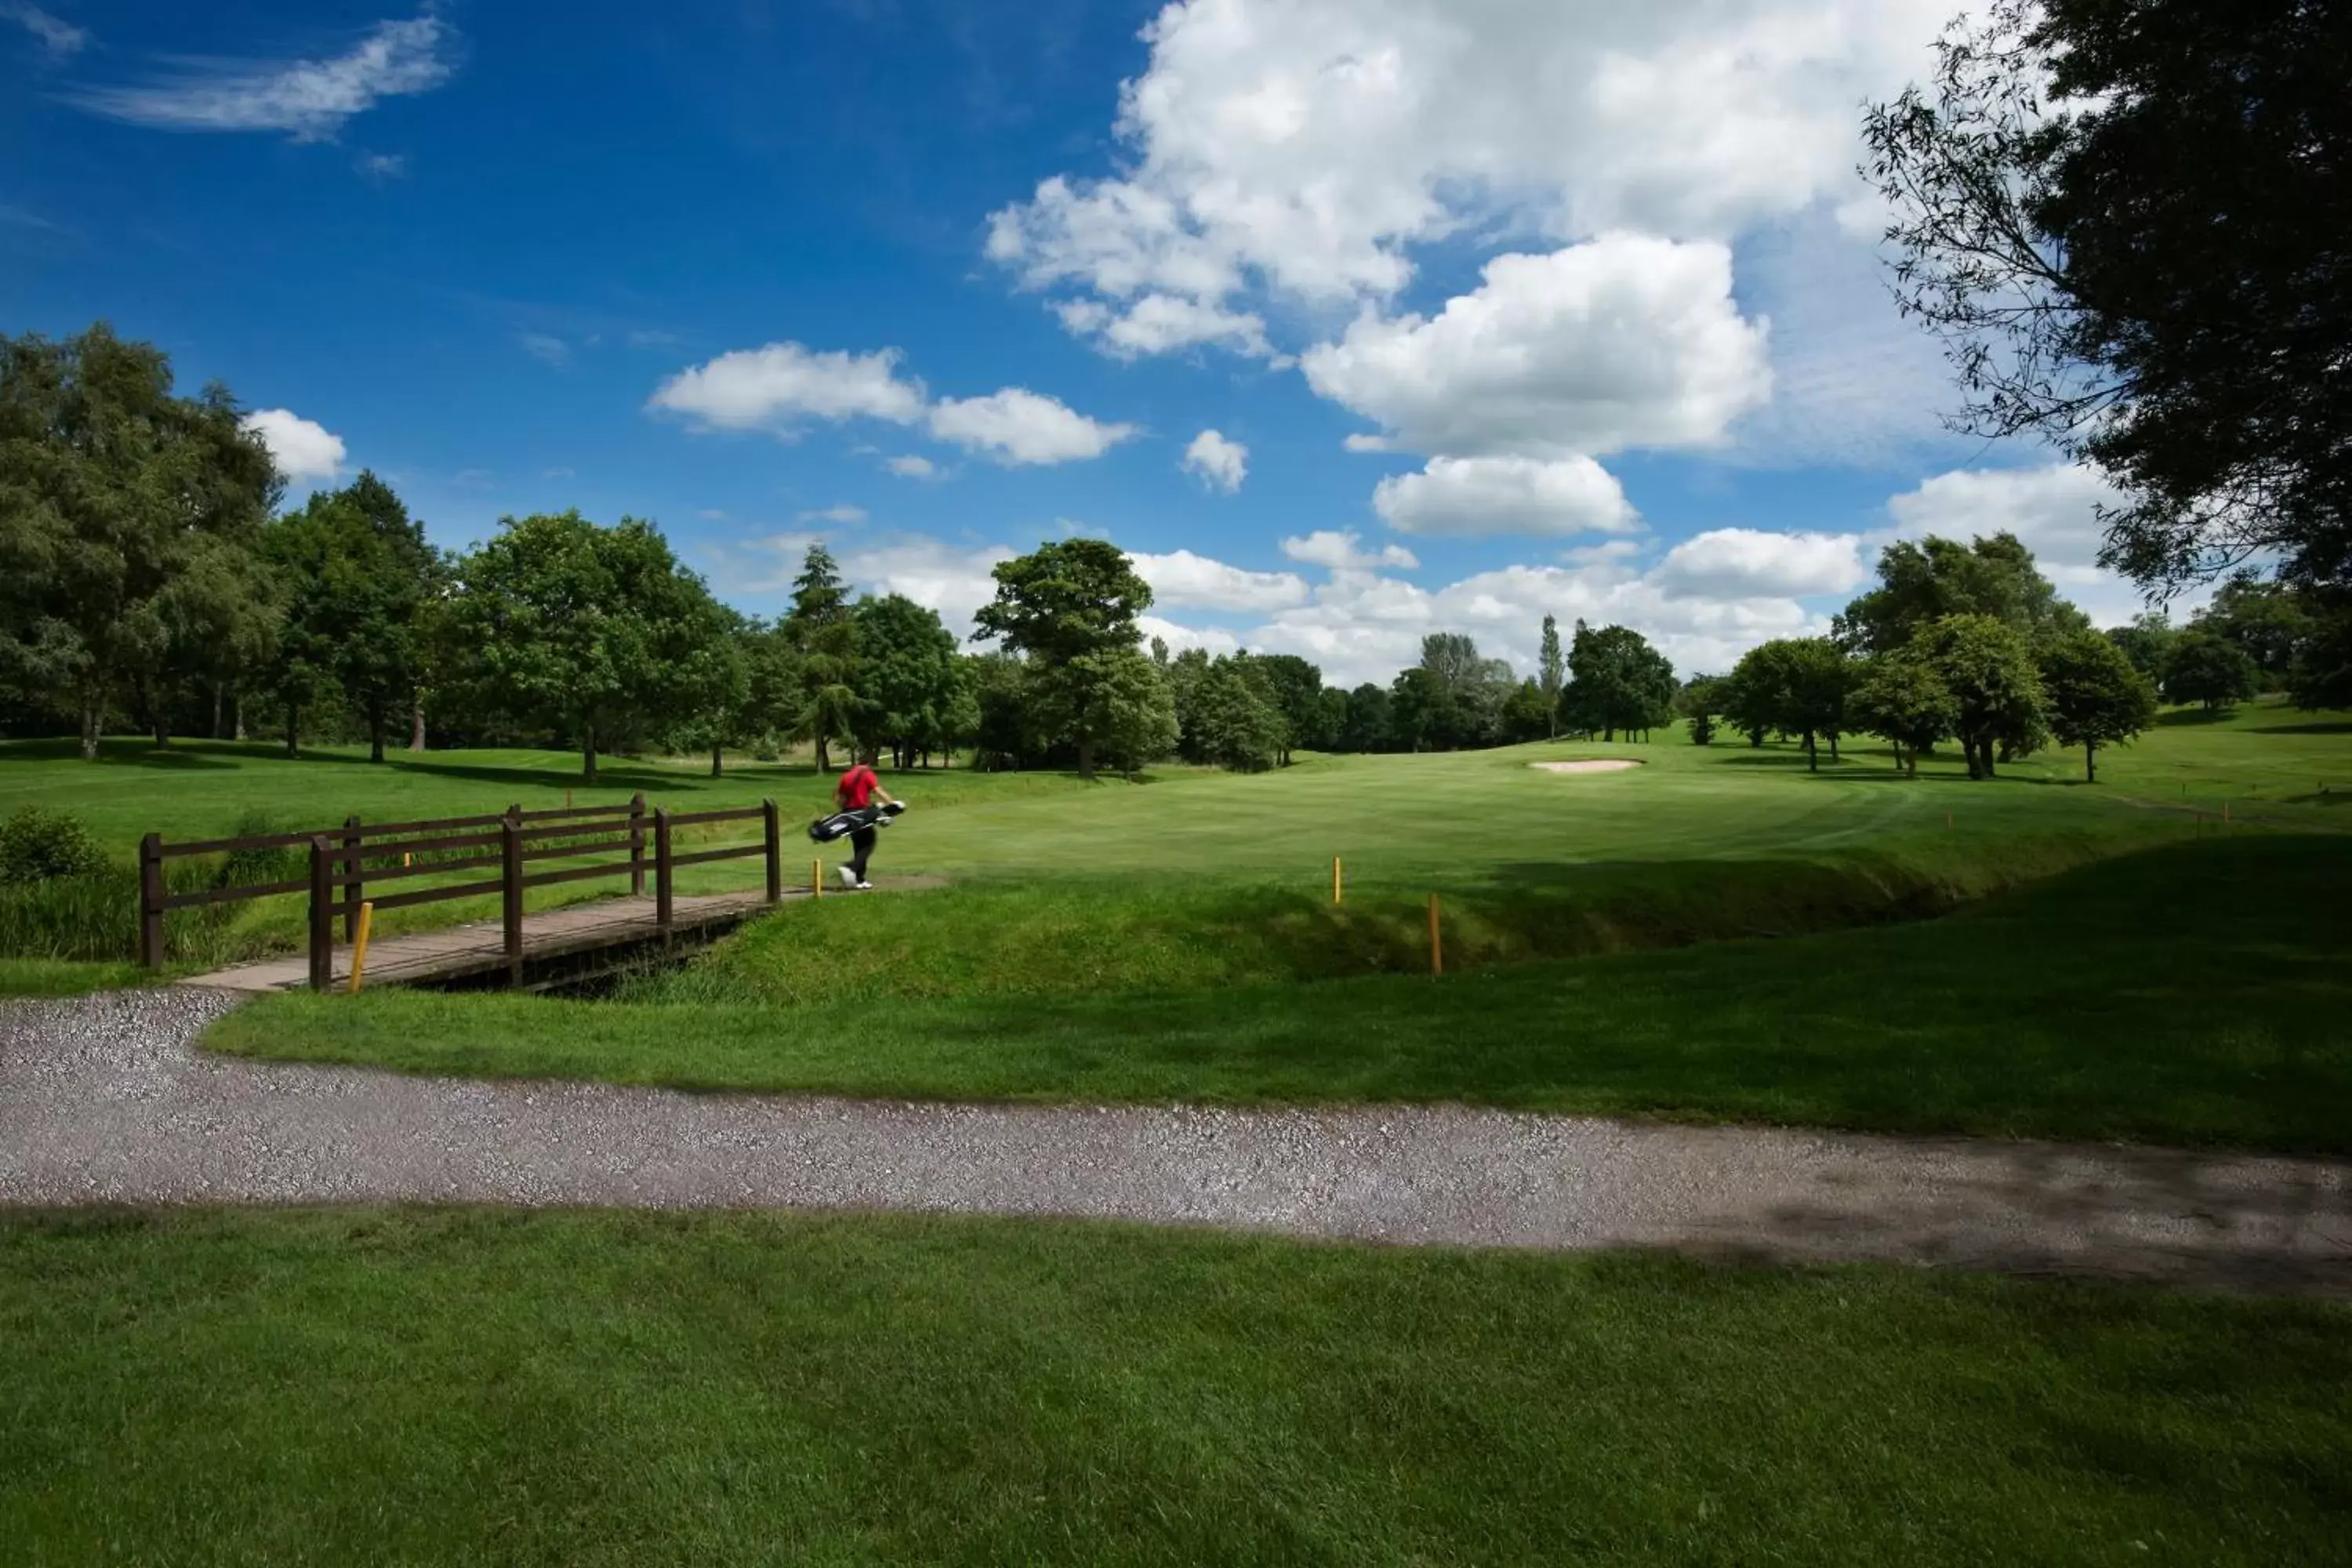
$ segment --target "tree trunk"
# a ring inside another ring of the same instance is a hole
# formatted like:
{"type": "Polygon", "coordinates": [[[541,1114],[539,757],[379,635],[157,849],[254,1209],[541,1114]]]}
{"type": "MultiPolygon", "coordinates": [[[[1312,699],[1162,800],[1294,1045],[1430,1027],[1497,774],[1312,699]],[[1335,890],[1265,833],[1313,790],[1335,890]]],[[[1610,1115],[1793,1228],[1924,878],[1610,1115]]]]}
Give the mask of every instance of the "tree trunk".
{"type": "Polygon", "coordinates": [[[95,762],[99,754],[99,739],[102,722],[102,704],[93,697],[85,696],[81,707],[81,739],[80,752],[83,762],[95,762]]]}
{"type": "Polygon", "coordinates": [[[372,710],[369,716],[370,745],[370,762],[376,763],[383,763],[385,757],[384,736],[384,723],[381,714],[372,710]]]}
{"type": "Polygon", "coordinates": [[[592,723],[584,727],[583,743],[583,785],[593,787],[597,781],[596,768],[597,757],[594,727],[592,723]]]}
{"type": "Polygon", "coordinates": [[[1818,760],[1813,731],[1806,730],[1802,736],[1808,757],[1809,771],[1818,772],[1818,760]]]}
{"type": "Polygon", "coordinates": [[[831,772],[829,758],[829,742],[827,737],[820,734],[815,739],[815,752],[816,767],[820,773],[831,772]]]}
{"type": "Polygon", "coordinates": [[[1614,743],[1614,737],[1615,728],[1613,724],[1604,727],[1604,743],[1614,743]]]}
{"type": "Polygon", "coordinates": [[[719,742],[714,742],[711,749],[711,760],[710,775],[713,779],[722,777],[722,747],[719,742]]]}
{"type": "Polygon", "coordinates": [[[299,705],[289,701],[287,707],[285,737],[288,757],[299,759],[299,705]]]}
{"type": "Polygon", "coordinates": [[[171,734],[168,714],[159,706],[154,711],[152,721],[153,744],[159,748],[166,748],[170,745],[171,734]]]}
{"type": "Polygon", "coordinates": [[[248,740],[243,697],[240,690],[234,698],[234,739],[239,742],[248,740]]]}
{"type": "Polygon", "coordinates": [[[422,700],[419,696],[412,700],[410,752],[423,753],[426,749],[425,718],[422,700]]]}
{"type": "Polygon", "coordinates": [[[1829,737],[1832,758],[1833,763],[1840,762],[1839,742],[1841,737],[1835,732],[1832,732],[1829,737]]]}
{"type": "Polygon", "coordinates": [[[1077,737],[1078,755],[1078,769],[1081,779],[1091,781],[1097,776],[1093,756],[1093,740],[1091,736],[1083,732],[1077,737]]]}
{"type": "Polygon", "coordinates": [[[212,688],[213,706],[210,738],[215,740],[223,738],[223,722],[225,707],[223,684],[215,681],[212,688]]]}
{"type": "Polygon", "coordinates": [[[2084,745],[2085,758],[2086,782],[2095,784],[2095,742],[2086,741],[2084,745]]]}

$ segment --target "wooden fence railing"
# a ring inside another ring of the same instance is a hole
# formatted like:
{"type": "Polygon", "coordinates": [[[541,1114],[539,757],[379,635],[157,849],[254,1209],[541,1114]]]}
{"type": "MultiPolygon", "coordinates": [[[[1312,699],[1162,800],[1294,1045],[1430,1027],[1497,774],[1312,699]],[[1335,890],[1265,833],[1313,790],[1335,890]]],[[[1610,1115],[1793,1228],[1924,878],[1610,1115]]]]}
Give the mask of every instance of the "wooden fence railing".
{"type": "Polygon", "coordinates": [[[676,869],[685,866],[764,856],[768,902],[782,900],[782,845],[778,805],[771,798],[755,806],[678,814],[647,807],[641,794],[621,805],[524,811],[519,805],[499,815],[377,825],[349,817],[339,828],[171,844],[152,832],[141,841],[140,962],[152,969],[164,963],[164,917],[171,910],[307,892],[310,984],[323,991],[331,982],[335,917],[341,915],[349,942],[364,901],[381,910],[494,894],[500,898],[504,951],[512,981],[522,974],[524,895],[530,889],[625,874],[632,897],[645,894],[650,838],[657,933],[666,943],[672,937],[676,869]],[[164,863],[179,857],[307,847],[310,874],[301,879],[244,884],[173,894],[168,889],[164,863]],[[761,824],[760,842],[677,853],[673,836],[681,828],[736,822],[761,824]],[[475,880],[371,896],[370,888],[475,870],[495,874],[475,880]],[[611,861],[531,872],[529,864],[551,859],[579,860],[600,855],[616,855],[611,861]]]}

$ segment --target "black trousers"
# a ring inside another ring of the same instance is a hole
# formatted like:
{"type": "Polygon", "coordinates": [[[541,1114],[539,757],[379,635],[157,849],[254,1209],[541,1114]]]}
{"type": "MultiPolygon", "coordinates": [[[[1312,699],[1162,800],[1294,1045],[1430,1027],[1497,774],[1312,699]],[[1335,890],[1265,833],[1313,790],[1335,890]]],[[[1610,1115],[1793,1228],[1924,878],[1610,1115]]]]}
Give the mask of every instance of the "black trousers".
{"type": "Polygon", "coordinates": [[[850,837],[853,853],[848,864],[856,880],[862,882],[866,880],[867,863],[877,839],[877,830],[871,827],[856,830],[850,837]]]}

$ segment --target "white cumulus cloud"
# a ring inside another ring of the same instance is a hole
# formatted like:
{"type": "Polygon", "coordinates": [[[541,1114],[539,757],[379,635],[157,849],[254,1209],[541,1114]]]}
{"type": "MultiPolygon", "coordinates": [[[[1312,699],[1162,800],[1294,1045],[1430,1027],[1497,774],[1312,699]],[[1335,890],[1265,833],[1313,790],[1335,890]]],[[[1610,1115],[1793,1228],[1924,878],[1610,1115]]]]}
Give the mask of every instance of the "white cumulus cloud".
{"type": "Polygon", "coordinates": [[[1522,534],[1561,536],[1591,531],[1615,532],[1633,530],[1640,521],[1615,478],[1590,458],[1548,459],[1521,457],[1439,458],[1433,458],[1421,472],[1383,479],[1374,490],[1373,508],[1391,528],[1406,533],[1472,535],[1522,534]]]}
{"type": "Polygon", "coordinates": [[[281,408],[253,411],[240,420],[241,427],[259,435],[279,472],[292,484],[317,484],[334,479],[347,456],[343,440],[315,422],[281,408]]]}
{"type": "Polygon", "coordinates": [[[387,98],[425,93],[446,83],[456,71],[457,31],[429,13],[412,19],[380,22],[345,53],[329,58],[269,61],[207,60],[185,62],[176,73],[146,84],[88,88],[70,100],[92,113],[153,128],[194,132],[288,131],[299,142],[331,139],[346,121],[387,98]]]}
{"type": "Polygon", "coordinates": [[[1241,651],[1242,642],[1235,634],[1223,628],[1190,626],[1155,616],[1146,615],[1138,617],[1137,624],[1147,647],[1155,639],[1165,643],[1172,655],[1198,648],[1213,657],[1241,651]]]}
{"type": "Polygon", "coordinates": [[[908,454],[890,457],[884,464],[888,472],[899,477],[928,480],[940,475],[939,468],[932,460],[920,455],[908,454]]]}
{"type": "Polygon", "coordinates": [[[836,421],[861,416],[901,424],[915,423],[924,413],[925,395],[920,383],[899,377],[900,351],[887,348],[864,353],[811,350],[797,342],[779,342],[756,349],[734,351],[667,378],[650,397],[650,408],[682,415],[707,427],[733,430],[767,429],[788,434],[803,419],[836,421]]]}
{"type": "Polygon", "coordinates": [[[1654,580],[1672,596],[1752,597],[1765,595],[1796,596],[1850,592],[1867,580],[1869,574],[1862,560],[1858,535],[1813,532],[1776,532],[1737,527],[1704,531],[1673,547],[1658,568],[1654,580]]]}
{"type": "Polygon", "coordinates": [[[1324,530],[1282,539],[1280,547],[1286,557],[1307,564],[1318,565],[1332,571],[1370,571],[1381,568],[1416,569],[1421,563],[1407,548],[1391,543],[1375,552],[1362,550],[1359,534],[1352,531],[1324,530]]]}
{"type": "Polygon", "coordinates": [[[1102,313],[1073,326],[1099,332],[1145,301],[1170,296],[1230,312],[1234,297],[1259,289],[1312,304],[1387,300],[1413,276],[1413,247],[1492,224],[1575,239],[1628,227],[1681,238],[1727,238],[1749,224],[1857,193],[1854,105],[1922,73],[1924,47],[1948,15],[1950,0],[1664,0],[1643,6],[1580,0],[1181,0],[1145,26],[1149,67],[1123,88],[1115,130],[1126,155],[1108,177],[1056,174],[992,217],[987,250],[1031,289],[1078,289],[1102,313]]]}
{"type": "Polygon", "coordinates": [[[1616,235],[1546,255],[1504,255],[1486,262],[1479,289],[1451,300],[1434,319],[1360,317],[1338,342],[1309,349],[1300,362],[1313,390],[1384,426],[1392,447],[1458,455],[1602,456],[1632,447],[1702,447],[1720,440],[1732,421],[1769,397],[1765,328],[1742,318],[1732,298],[1729,252],[1720,246],[1616,235]]]}
{"type": "Polygon", "coordinates": [[[1247,571],[1181,549],[1166,554],[1135,553],[1130,557],[1138,573],[1151,585],[1156,604],[1169,606],[1262,612],[1304,603],[1309,595],[1306,582],[1294,573],[1247,571]]]}
{"type": "Polygon", "coordinates": [[[1249,449],[1244,444],[1230,440],[1214,429],[1202,429],[1187,447],[1181,463],[1183,469],[1198,476],[1213,488],[1229,494],[1237,492],[1244,480],[1249,449]]]}
{"type": "Polygon", "coordinates": [[[1009,465],[1042,465],[1092,458],[1137,433],[1133,425],[1099,422],[1076,412],[1054,397],[1017,387],[1008,387],[982,397],[941,400],[930,407],[928,425],[934,437],[1009,465]]]}

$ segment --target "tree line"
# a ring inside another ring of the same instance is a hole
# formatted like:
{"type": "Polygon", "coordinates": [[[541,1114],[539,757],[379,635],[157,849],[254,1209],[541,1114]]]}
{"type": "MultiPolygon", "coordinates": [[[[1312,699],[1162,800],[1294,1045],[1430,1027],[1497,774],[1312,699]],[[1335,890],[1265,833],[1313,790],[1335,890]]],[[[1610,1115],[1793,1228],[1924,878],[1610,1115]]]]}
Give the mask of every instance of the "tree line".
{"type": "Polygon", "coordinates": [[[854,596],[823,544],[808,549],[782,616],[750,618],[719,603],[649,521],[600,525],[572,511],[503,520],[496,535],[461,554],[436,550],[393,489],[372,472],[281,513],[282,481],[225,388],[178,397],[163,355],[100,327],[71,339],[0,338],[0,725],[17,732],[72,727],[90,758],[111,713],[134,718],[162,746],[175,733],[278,733],[291,752],[310,739],[364,739],[376,761],[404,732],[407,744],[571,746],[593,783],[599,754],[658,748],[707,752],[715,774],[730,752],[809,744],[824,769],[842,747],[874,747],[904,767],[966,754],[974,767],[1135,770],[1168,758],[1247,771],[1287,765],[1296,752],[1451,751],[1557,737],[1642,738],[1682,717],[1702,744],[1726,724],[1756,742],[1780,732],[1835,756],[1845,734],[1882,735],[1902,762],[1956,740],[1978,775],[2054,739],[2095,753],[2149,723],[2158,697],[2219,709],[2270,688],[2310,705],[2344,702],[2351,662],[2339,619],[2301,586],[2233,577],[2186,628],[2152,615],[2103,635],[2054,591],[2015,537],[1896,543],[1827,637],[1775,640],[1749,652],[1727,676],[1679,682],[1672,663],[1633,627],[1543,621],[1536,675],[1523,679],[1459,632],[1425,637],[1418,661],[1387,683],[1328,688],[1317,665],[1291,654],[1174,652],[1139,630],[1153,595],[1125,553],[1102,540],[1067,539],[998,566],[968,652],[934,611],[898,595],[854,596]]]}

